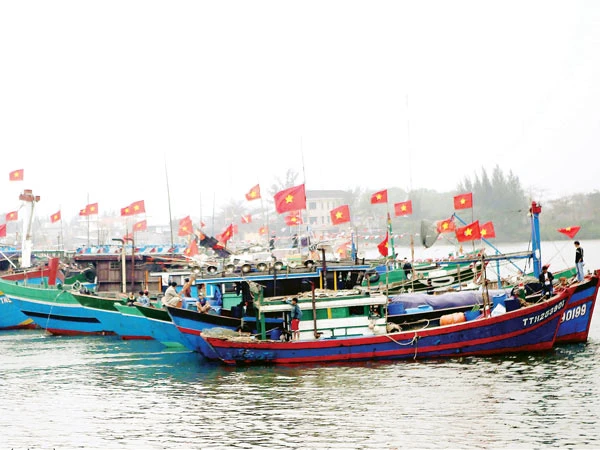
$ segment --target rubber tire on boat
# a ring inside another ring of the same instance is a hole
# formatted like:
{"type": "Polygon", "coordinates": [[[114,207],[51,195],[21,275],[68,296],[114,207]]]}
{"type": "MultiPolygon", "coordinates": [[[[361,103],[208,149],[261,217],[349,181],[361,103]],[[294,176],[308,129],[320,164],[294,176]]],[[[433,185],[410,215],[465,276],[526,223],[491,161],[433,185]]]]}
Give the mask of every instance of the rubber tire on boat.
{"type": "Polygon", "coordinates": [[[315,262],[311,259],[309,259],[305,261],[304,264],[305,267],[311,269],[313,266],[314,268],[315,262]]]}
{"type": "Polygon", "coordinates": [[[228,273],[233,273],[235,269],[235,266],[233,264],[229,264],[225,266],[225,272],[228,273]]]}
{"type": "Polygon", "coordinates": [[[280,261],[276,261],[273,266],[276,270],[280,270],[282,269],[284,264],[280,261]]]}
{"type": "Polygon", "coordinates": [[[366,273],[366,277],[368,277],[369,284],[370,283],[377,283],[380,279],[380,274],[376,272],[374,273],[366,273]]]}
{"type": "Polygon", "coordinates": [[[267,268],[267,264],[262,262],[257,264],[257,270],[263,272],[261,271],[265,271],[267,268]]]}
{"type": "Polygon", "coordinates": [[[209,266],[207,267],[207,271],[209,274],[213,274],[216,273],[218,269],[217,268],[216,266],[209,266]]]}
{"type": "Polygon", "coordinates": [[[71,289],[74,291],[79,291],[81,288],[81,283],[77,280],[72,284],[71,289]]]}
{"type": "Polygon", "coordinates": [[[250,264],[245,264],[241,266],[241,269],[242,273],[248,273],[250,272],[252,268],[250,264]]]}
{"type": "Polygon", "coordinates": [[[92,269],[88,269],[84,271],[85,278],[87,282],[92,283],[95,281],[96,275],[95,271],[92,269]]]}

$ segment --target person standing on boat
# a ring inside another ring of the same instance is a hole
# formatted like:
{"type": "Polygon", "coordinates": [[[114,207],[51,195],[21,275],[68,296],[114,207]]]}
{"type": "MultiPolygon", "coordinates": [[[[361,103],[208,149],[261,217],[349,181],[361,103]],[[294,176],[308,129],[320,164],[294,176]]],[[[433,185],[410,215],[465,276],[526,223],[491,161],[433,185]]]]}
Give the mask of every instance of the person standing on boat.
{"type": "Polygon", "coordinates": [[[285,301],[293,306],[292,307],[290,313],[290,318],[291,322],[290,326],[292,333],[292,340],[299,340],[300,333],[299,330],[299,324],[302,317],[302,311],[298,304],[298,298],[294,297],[291,301],[285,301]]]}
{"type": "Polygon", "coordinates": [[[176,292],[177,281],[172,281],[169,286],[166,290],[164,295],[162,299],[162,305],[165,306],[177,307],[181,307],[182,301],[180,295],[176,292]]]}
{"type": "Polygon", "coordinates": [[[191,278],[185,278],[185,283],[182,288],[181,295],[185,297],[192,297],[191,288],[195,280],[195,278],[189,279],[191,278]]]}
{"type": "Polygon", "coordinates": [[[542,297],[546,296],[550,298],[553,294],[553,280],[554,278],[552,273],[548,269],[549,265],[545,265],[542,267],[542,271],[539,276],[539,281],[542,285],[542,297]]]}
{"type": "Polygon", "coordinates": [[[403,265],[402,266],[406,279],[411,279],[412,277],[412,265],[409,260],[405,257],[403,261],[403,265]]]}
{"type": "Polygon", "coordinates": [[[575,261],[577,272],[577,281],[584,281],[584,261],[583,259],[584,253],[579,241],[575,241],[574,244],[576,249],[575,256],[575,261]]]}

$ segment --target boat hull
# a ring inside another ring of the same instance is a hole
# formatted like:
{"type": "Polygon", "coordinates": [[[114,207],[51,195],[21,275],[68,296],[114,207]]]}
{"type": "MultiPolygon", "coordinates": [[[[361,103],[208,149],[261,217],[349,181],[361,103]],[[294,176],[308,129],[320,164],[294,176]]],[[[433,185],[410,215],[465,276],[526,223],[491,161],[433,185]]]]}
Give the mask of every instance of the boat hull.
{"type": "Polygon", "coordinates": [[[105,328],[95,315],[88,311],[75,300],[70,291],[49,287],[39,287],[23,286],[6,281],[0,279],[0,288],[5,294],[20,310],[24,315],[33,320],[35,324],[53,334],[58,335],[106,335],[115,334],[110,330],[105,328]]]}
{"type": "Polygon", "coordinates": [[[600,275],[597,270],[593,277],[588,277],[582,282],[575,285],[575,289],[568,301],[559,326],[556,339],[556,344],[576,343],[587,342],[599,286],[597,280],[600,275]]]}
{"type": "Polygon", "coordinates": [[[164,309],[147,307],[138,305],[133,306],[146,318],[150,333],[153,338],[168,347],[179,348],[183,347],[189,350],[193,350],[181,332],[177,328],[171,319],[168,312],[164,309]]]}
{"type": "Polygon", "coordinates": [[[290,342],[246,340],[203,336],[221,361],[227,364],[290,364],[336,362],[347,362],[371,360],[408,360],[431,359],[464,356],[481,356],[520,352],[542,351],[552,349],[561,316],[565,308],[568,297],[572,292],[567,290],[545,302],[510,312],[500,316],[415,331],[350,338],[290,342]]]}
{"type": "MultiPolygon", "coordinates": [[[[218,328],[233,331],[239,330],[242,326],[242,319],[238,318],[220,315],[200,313],[197,311],[179,308],[167,307],[168,312],[179,331],[184,337],[188,343],[189,348],[211,359],[218,359],[217,355],[201,336],[202,332],[206,330],[218,328]]],[[[244,326],[249,326],[255,333],[256,323],[256,317],[243,317],[244,322],[244,326]]],[[[266,319],[266,329],[281,327],[282,320],[274,321],[270,319],[266,319]]]]}
{"type": "Polygon", "coordinates": [[[0,330],[27,329],[33,329],[38,327],[31,318],[22,313],[20,309],[6,296],[2,295],[0,298],[0,330]]]}

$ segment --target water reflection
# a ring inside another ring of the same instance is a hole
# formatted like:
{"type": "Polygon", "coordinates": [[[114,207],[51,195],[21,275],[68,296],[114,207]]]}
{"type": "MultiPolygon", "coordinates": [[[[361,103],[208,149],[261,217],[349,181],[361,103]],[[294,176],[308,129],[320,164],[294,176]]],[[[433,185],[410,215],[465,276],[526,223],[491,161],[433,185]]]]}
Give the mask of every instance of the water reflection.
{"type": "Polygon", "coordinates": [[[547,353],[483,358],[461,358],[439,361],[269,367],[224,367],[204,361],[192,352],[170,351],[153,341],[127,341],[103,337],[61,338],[34,331],[0,333],[0,418],[5,446],[18,448],[43,446],[101,448],[299,448],[482,448],[597,447],[596,427],[600,424],[600,363],[597,320],[588,344],[563,346],[547,353]]]}

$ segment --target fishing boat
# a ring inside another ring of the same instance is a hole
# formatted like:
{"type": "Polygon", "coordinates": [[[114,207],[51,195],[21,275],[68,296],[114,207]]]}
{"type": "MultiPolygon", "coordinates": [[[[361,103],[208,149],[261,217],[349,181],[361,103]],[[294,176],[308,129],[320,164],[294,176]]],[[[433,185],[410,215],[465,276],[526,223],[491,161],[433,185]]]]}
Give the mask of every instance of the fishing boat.
{"type": "MultiPolygon", "coordinates": [[[[409,327],[418,327],[428,321],[434,320],[442,315],[480,311],[483,309],[485,296],[504,303],[508,311],[518,309],[522,303],[535,303],[540,301],[542,294],[541,290],[526,291],[524,284],[519,287],[506,287],[505,289],[447,292],[435,295],[428,295],[423,293],[403,294],[391,296],[388,306],[388,320],[405,329],[409,327]]],[[[565,311],[561,319],[556,339],[556,344],[582,342],[586,342],[588,336],[598,291],[594,276],[589,273],[582,282],[573,281],[564,285],[556,284],[555,289],[556,293],[562,290],[571,285],[574,293],[568,299],[565,311]]]]}
{"type": "MultiPolygon", "coordinates": [[[[465,315],[442,316],[436,324],[434,320],[418,329],[387,332],[393,329],[382,310],[377,310],[378,299],[381,307],[388,301],[385,296],[364,296],[356,298],[352,304],[336,303],[336,299],[326,298],[325,302],[313,301],[311,305],[302,304],[303,318],[300,324],[301,334],[299,341],[285,341],[268,339],[264,331],[258,336],[215,336],[203,332],[202,336],[210,347],[211,353],[204,354],[209,359],[214,351],[219,360],[227,364],[288,364],[361,361],[370,360],[411,360],[444,358],[462,356],[482,356],[511,353],[550,350],[554,344],[560,320],[575,287],[568,287],[547,300],[497,315],[489,314],[467,321],[465,315]],[[348,314],[352,311],[360,318],[361,324],[349,326],[341,322],[331,323],[332,318],[340,315],[340,309],[348,314]]],[[[263,301],[257,304],[259,318],[268,313],[290,309],[289,305],[263,301]]],[[[599,278],[594,276],[594,282],[598,285],[599,278]]]]}
{"type": "Polygon", "coordinates": [[[83,307],[73,296],[69,289],[41,285],[33,286],[24,286],[14,282],[0,279],[0,288],[15,306],[16,305],[25,316],[32,319],[36,325],[55,335],[106,335],[115,334],[112,330],[106,328],[93,313],[83,307]]]}
{"type": "Polygon", "coordinates": [[[137,314],[123,313],[123,311],[129,312],[128,307],[140,313],[134,306],[127,307],[127,298],[125,294],[118,294],[113,297],[109,297],[106,293],[102,295],[71,292],[74,298],[103,324],[104,329],[112,331],[124,340],[154,340],[149,320],[141,314],[137,314]]]}
{"type": "Polygon", "coordinates": [[[165,346],[171,348],[184,348],[188,350],[193,350],[189,345],[187,340],[175,325],[166,309],[154,307],[150,307],[134,304],[134,306],[147,320],[151,336],[165,346]]]}
{"type": "Polygon", "coordinates": [[[568,301],[564,312],[561,319],[556,339],[556,344],[575,343],[587,342],[599,287],[597,281],[600,274],[597,269],[593,275],[586,275],[583,281],[579,282],[574,285],[574,291],[568,301]]]}
{"type": "Polygon", "coordinates": [[[407,275],[402,268],[389,268],[384,265],[378,266],[367,273],[362,284],[368,288],[372,286],[377,289],[386,289],[389,294],[408,292],[424,292],[431,289],[438,290],[454,286],[464,286],[472,282],[477,283],[481,277],[482,267],[481,262],[477,260],[469,260],[467,261],[441,261],[434,263],[426,263],[415,265],[407,275]]]}
{"type": "Polygon", "coordinates": [[[27,329],[33,329],[38,327],[32,319],[21,312],[21,311],[7,296],[0,292],[0,330],[27,329]]]}

